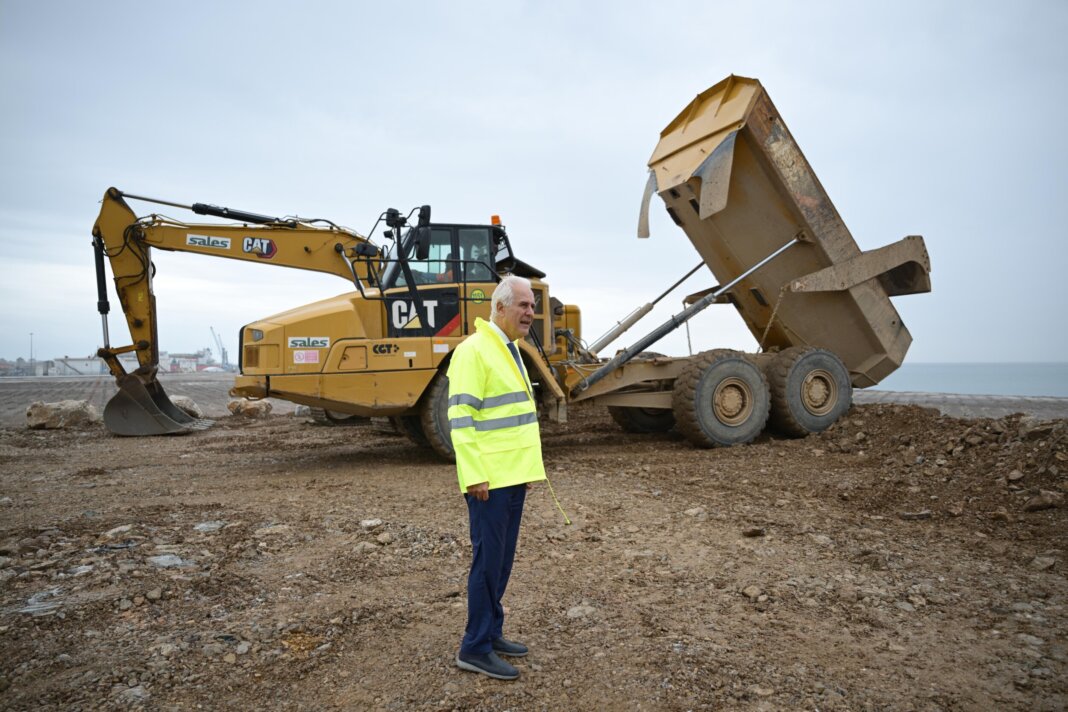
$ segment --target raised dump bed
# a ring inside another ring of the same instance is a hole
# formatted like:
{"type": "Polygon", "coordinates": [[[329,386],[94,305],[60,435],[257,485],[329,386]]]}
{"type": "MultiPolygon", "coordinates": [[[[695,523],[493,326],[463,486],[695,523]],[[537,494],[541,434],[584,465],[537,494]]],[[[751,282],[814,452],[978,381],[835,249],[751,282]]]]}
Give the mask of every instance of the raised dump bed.
{"type": "Polygon", "coordinates": [[[866,253],[861,251],[759,81],[731,75],[695,98],[664,130],[649,162],[650,178],[643,205],[639,236],[648,237],[648,205],[653,192],[661,195],[673,220],[683,229],[721,285],[728,284],[771,253],[796,238],[801,241],[735,285],[717,300],[733,303],[764,351],[809,345],[836,353],[848,369],[854,387],[874,386],[901,365],[912,338],[888,297],[930,291],[929,260],[922,238],[914,236],[866,253]]]}

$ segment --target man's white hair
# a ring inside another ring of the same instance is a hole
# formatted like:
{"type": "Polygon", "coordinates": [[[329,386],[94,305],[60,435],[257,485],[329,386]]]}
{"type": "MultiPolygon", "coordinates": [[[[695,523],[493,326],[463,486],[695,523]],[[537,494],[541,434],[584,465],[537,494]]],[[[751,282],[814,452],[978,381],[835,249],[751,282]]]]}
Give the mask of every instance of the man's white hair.
{"type": "Polygon", "coordinates": [[[497,286],[492,294],[491,303],[491,319],[495,319],[498,312],[497,307],[499,303],[503,304],[507,306],[513,304],[515,300],[515,287],[520,284],[531,290],[531,284],[528,279],[514,275],[506,275],[497,286]]]}

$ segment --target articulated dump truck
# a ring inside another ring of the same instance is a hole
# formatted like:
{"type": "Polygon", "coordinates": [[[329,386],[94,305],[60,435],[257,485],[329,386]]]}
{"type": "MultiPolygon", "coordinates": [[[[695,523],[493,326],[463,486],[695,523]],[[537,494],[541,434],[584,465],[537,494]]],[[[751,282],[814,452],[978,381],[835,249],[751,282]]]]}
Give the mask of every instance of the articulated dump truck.
{"type": "Polygon", "coordinates": [[[914,236],[869,252],[860,251],[759,81],[731,76],[699,95],[665,129],[649,163],[650,174],[639,217],[639,237],[648,237],[650,203],[655,192],[701,256],[696,272],[707,265],[718,285],[685,298],[686,308],[627,347],[605,357],[600,354],[653,307],[645,304],[591,345],[582,339],[580,309],[550,295],[544,273],[518,258],[507,232],[496,218],[489,225],[432,223],[429,205],[405,215],[393,209],[383,212],[367,237],[323,219],[278,218],[197,203],[189,206],[107,190],[94,231],[100,312],[103,316],[105,346],[98,351],[117,380],[118,392],[105,409],[105,425],[119,435],[183,434],[211,426],[211,421],[190,418],[171,403],[160,382],[152,247],[324,272],[347,280],[356,290],[247,324],[240,332],[241,371],[230,393],[239,398],[278,398],[310,406],[328,423],[368,415],[388,417],[415,442],[451,459],[446,370],[453,350],[474,328],[475,317],[488,318],[493,287],[505,273],[530,278],[537,302],[535,324],[520,348],[543,416],[566,422],[568,404],[584,401],[605,405],[624,431],[644,433],[676,429],[697,446],[725,446],[751,441],[768,426],[785,435],[800,436],[826,429],[851,407],[853,388],[875,385],[901,365],[912,339],[888,297],[930,291],[929,262],[922,238],[914,236]],[[734,305],[759,344],[755,354],[719,349],[676,359],[649,350],[659,340],[714,303],[734,305]],[[133,344],[114,348],[108,343],[105,261],[109,262],[133,344]],[[187,223],[156,214],[136,218],[126,199],[159,203],[233,221],[228,224],[187,223]],[[118,355],[134,351],[139,366],[128,374],[118,355]],[[380,224],[382,246],[371,239],[380,224]]]}

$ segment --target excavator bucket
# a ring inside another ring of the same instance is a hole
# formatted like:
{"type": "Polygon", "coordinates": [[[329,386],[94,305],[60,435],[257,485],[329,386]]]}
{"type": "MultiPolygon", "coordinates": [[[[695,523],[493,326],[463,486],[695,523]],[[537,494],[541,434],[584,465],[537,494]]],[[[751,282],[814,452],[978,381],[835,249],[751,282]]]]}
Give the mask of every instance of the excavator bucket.
{"type": "Polygon", "coordinates": [[[173,404],[157,380],[148,385],[133,374],[118,378],[118,391],[105,407],[103,415],[105,425],[110,432],[123,436],[142,436],[176,434],[184,434],[209,428],[215,421],[192,417],[173,404]]]}

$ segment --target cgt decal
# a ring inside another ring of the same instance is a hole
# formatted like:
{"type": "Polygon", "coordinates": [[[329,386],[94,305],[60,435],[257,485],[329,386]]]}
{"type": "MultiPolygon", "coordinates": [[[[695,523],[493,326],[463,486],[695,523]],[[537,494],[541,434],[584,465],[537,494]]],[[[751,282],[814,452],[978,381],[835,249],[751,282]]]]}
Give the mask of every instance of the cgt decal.
{"type": "Polygon", "coordinates": [[[400,351],[399,345],[387,343],[381,343],[373,345],[372,352],[377,355],[389,355],[400,351]]]}
{"type": "Polygon", "coordinates": [[[261,259],[272,259],[276,254],[277,248],[273,240],[268,238],[244,237],[242,244],[242,248],[245,253],[254,254],[261,259]]]}

